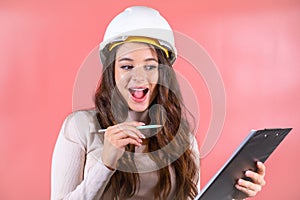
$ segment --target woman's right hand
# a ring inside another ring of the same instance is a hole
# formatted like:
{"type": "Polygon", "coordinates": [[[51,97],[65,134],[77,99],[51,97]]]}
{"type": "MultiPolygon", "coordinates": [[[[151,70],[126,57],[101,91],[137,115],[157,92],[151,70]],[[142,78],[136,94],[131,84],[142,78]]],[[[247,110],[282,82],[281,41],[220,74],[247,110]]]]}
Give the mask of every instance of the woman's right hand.
{"type": "Polygon", "coordinates": [[[110,169],[112,170],[116,169],[116,165],[118,160],[120,159],[124,152],[125,148],[128,144],[132,144],[137,146],[141,146],[142,144],[142,139],[145,139],[145,137],[136,127],[138,126],[145,125],[145,124],[141,122],[132,121],[130,122],[125,122],[112,126],[108,127],[104,135],[104,145],[102,153],[102,160],[105,165],[110,169]]]}

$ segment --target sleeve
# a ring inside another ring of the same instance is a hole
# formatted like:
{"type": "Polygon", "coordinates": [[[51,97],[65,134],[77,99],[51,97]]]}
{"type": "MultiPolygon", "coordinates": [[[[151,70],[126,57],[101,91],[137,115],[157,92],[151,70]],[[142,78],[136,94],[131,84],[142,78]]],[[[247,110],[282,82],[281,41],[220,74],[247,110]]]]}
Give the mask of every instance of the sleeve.
{"type": "Polygon", "coordinates": [[[61,199],[68,200],[78,200],[80,199],[89,200],[93,199],[97,196],[101,196],[106,186],[114,172],[105,167],[105,165],[99,160],[88,172],[84,177],[84,171],[86,155],[86,146],[84,138],[82,135],[89,130],[89,123],[84,115],[76,114],[71,114],[64,122],[55,145],[52,159],[51,178],[51,200],[57,200],[61,199]]]}

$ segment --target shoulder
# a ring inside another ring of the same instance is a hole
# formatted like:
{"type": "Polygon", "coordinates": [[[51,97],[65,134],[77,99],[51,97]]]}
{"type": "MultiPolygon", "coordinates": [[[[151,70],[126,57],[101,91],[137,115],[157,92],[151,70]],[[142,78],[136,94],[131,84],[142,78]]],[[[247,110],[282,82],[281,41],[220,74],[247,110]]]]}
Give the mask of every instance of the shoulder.
{"type": "Polygon", "coordinates": [[[84,127],[88,127],[90,125],[88,124],[98,123],[97,118],[97,111],[93,109],[89,109],[91,110],[81,110],[75,111],[69,114],[66,118],[64,122],[66,125],[66,123],[68,124],[77,125],[79,129],[80,126],[84,127]]]}
{"type": "Polygon", "coordinates": [[[61,129],[61,134],[67,139],[74,142],[79,143],[83,146],[86,146],[87,142],[91,136],[92,135],[100,128],[97,118],[97,111],[92,109],[90,110],[83,110],[75,111],[69,114],[65,119],[63,125],[61,129]]]}

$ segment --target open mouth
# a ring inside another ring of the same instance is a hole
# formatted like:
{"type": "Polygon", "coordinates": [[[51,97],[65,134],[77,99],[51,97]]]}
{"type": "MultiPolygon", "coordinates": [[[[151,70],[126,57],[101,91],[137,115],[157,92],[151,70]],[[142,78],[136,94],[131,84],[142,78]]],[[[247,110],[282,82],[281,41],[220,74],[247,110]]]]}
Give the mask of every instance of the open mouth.
{"type": "Polygon", "coordinates": [[[133,88],[129,88],[129,91],[131,95],[133,100],[139,102],[141,102],[145,100],[146,96],[149,91],[149,89],[145,87],[131,87],[133,88]]]}

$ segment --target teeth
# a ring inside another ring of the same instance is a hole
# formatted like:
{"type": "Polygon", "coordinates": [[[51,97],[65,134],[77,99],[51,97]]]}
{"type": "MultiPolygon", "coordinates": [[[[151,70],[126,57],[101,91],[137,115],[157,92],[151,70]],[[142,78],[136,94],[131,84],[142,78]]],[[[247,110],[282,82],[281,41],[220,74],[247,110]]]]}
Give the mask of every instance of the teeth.
{"type": "Polygon", "coordinates": [[[132,96],[139,97],[140,95],[140,98],[145,95],[146,95],[149,90],[148,88],[129,88],[129,92],[130,92],[132,96]]]}
{"type": "Polygon", "coordinates": [[[132,90],[137,91],[142,91],[146,89],[147,88],[132,88],[132,90]]]}
{"type": "Polygon", "coordinates": [[[137,91],[137,92],[141,91],[145,91],[149,89],[147,88],[129,88],[129,90],[133,92],[137,91]]]}

